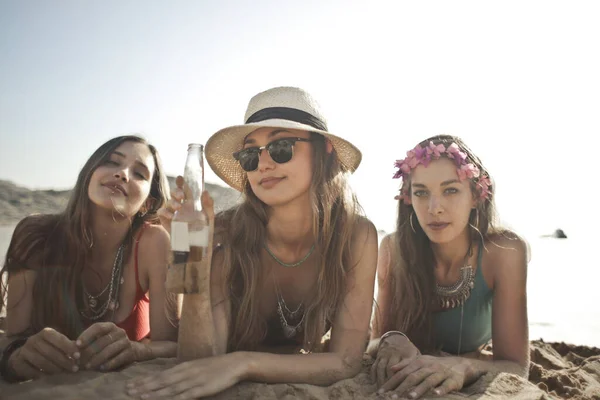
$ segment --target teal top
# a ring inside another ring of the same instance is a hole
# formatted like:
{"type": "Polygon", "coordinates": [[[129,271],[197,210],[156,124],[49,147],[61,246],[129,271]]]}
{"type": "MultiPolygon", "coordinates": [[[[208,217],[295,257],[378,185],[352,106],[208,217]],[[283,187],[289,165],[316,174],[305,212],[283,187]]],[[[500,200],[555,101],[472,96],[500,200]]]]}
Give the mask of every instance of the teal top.
{"type": "Polygon", "coordinates": [[[483,246],[480,246],[478,254],[477,265],[475,275],[474,286],[469,297],[463,307],[459,306],[452,309],[437,312],[433,314],[433,321],[434,335],[437,347],[445,352],[455,354],[462,354],[474,351],[487,342],[492,338],[492,308],[493,292],[488,286],[483,276],[481,264],[482,264],[483,246]],[[461,311],[462,313],[462,336],[461,333],[461,311]]]}

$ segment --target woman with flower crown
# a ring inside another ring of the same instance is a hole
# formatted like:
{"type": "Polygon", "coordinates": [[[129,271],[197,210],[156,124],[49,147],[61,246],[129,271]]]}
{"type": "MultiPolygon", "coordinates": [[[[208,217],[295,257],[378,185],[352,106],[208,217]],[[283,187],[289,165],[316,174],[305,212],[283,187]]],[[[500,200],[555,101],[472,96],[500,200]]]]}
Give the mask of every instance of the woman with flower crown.
{"type": "Polygon", "coordinates": [[[460,138],[442,134],[425,140],[408,152],[406,158],[396,161],[397,171],[393,178],[401,178],[396,232],[385,237],[381,242],[377,269],[378,295],[368,352],[376,358],[371,371],[382,392],[394,390],[396,394],[416,399],[429,391],[439,396],[464,387],[486,372],[507,372],[527,376],[529,354],[526,294],[527,244],[514,233],[497,227],[493,196],[495,188],[489,174],[479,159],[460,138]],[[493,357],[484,360],[482,348],[493,340],[493,357]]]}
{"type": "MultiPolygon", "coordinates": [[[[223,129],[211,136],[206,145],[206,159],[215,173],[233,188],[243,193],[243,201],[237,206],[214,217],[212,203],[207,192],[203,194],[203,207],[215,225],[213,253],[209,282],[202,290],[210,293],[210,307],[197,306],[207,312],[197,313],[194,324],[199,347],[208,350],[199,359],[188,361],[158,374],[128,383],[128,394],[145,398],[192,398],[208,396],[222,391],[241,381],[304,383],[324,385],[355,375],[360,369],[368,337],[377,262],[377,234],[373,224],[362,215],[354,196],[348,191],[347,176],[360,165],[361,152],[349,142],[329,132],[324,118],[313,98],[305,90],[280,86],[258,94],[250,100],[243,124],[223,129]],[[326,343],[321,338],[330,330],[330,340],[326,343]]],[[[179,209],[183,193],[178,188],[162,213],[167,227],[175,210],[179,209]]]]}

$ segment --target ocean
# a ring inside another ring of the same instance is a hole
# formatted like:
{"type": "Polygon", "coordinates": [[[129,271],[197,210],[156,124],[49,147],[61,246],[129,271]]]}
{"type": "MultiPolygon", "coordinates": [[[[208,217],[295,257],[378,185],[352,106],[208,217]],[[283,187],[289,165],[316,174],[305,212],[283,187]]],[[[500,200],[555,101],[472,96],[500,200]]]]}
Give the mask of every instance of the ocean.
{"type": "MultiPolygon", "coordinates": [[[[526,237],[531,248],[531,256],[528,268],[528,308],[530,335],[530,340],[542,338],[546,341],[562,341],[574,344],[600,347],[600,290],[595,279],[597,263],[592,235],[575,235],[566,239],[545,238],[537,236],[526,237]]],[[[0,226],[0,254],[3,263],[6,250],[8,247],[14,226],[0,226]]]]}

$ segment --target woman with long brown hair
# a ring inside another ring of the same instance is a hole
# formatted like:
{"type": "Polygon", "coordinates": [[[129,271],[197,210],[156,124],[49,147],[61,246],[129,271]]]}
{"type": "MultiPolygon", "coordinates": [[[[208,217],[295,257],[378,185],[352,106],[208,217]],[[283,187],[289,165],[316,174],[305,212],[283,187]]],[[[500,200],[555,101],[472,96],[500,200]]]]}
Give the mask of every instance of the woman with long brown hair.
{"type": "Polygon", "coordinates": [[[395,390],[396,394],[416,398],[431,390],[438,395],[461,389],[484,373],[491,371],[504,371],[526,376],[528,369],[528,331],[526,293],[527,247],[524,241],[511,231],[498,227],[494,207],[494,187],[489,174],[479,159],[459,137],[440,135],[425,140],[408,152],[406,159],[396,161],[397,172],[394,177],[403,179],[399,199],[396,232],[385,237],[380,244],[378,267],[378,293],[369,353],[377,358],[371,370],[382,391],[395,390]],[[492,338],[493,340],[493,360],[473,359],[492,338]]]}
{"type": "MultiPolygon", "coordinates": [[[[362,216],[354,196],[349,192],[346,175],[357,168],[361,159],[360,151],[347,141],[330,133],[316,103],[308,93],[298,88],[278,87],[258,94],[251,99],[243,125],[223,129],[212,136],[206,144],[206,159],[215,173],[231,186],[244,194],[243,203],[216,216],[214,243],[220,243],[213,254],[210,280],[211,312],[199,315],[197,338],[215,351],[204,358],[186,362],[159,374],[129,384],[129,394],[151,398],[169,397],[192,398],[218,393],[240,381],[306,383],[325,385],[355,375],[359,370],[366,345],[373,298],[377,253],[377,233],[372,223],[362,216]],[[331,338],[325,346],[323,336],[330,328],[331,338]]],[[[172,200],[163,214],[168,217],[181,205],[172,200]]],[[[206,194],[203,199],[208,216],[212,218],[212,202],[206,194]]],[[[181,200],[182,194],[175,191],[172,198],[181,200]]]]}
{"type": "Polygon", "coordinates": [[[167,200],[167,184],[156,149],[138,136],[121,136],[107,141],[94,152],[81,170],[65,211],[54,215],[35,215],[24,218],[15,228],[0,277],[7,275],[6,299],[6,333],[11,340],[2,353],[0,371],[5,379],[11,381],[35,378],[43,375],[87,369],[111,370],[135,361],[176,354],[176,302],[168,302],[164,283],[170,250],[168,233],[161,227],[157,212],[167,200]]]}

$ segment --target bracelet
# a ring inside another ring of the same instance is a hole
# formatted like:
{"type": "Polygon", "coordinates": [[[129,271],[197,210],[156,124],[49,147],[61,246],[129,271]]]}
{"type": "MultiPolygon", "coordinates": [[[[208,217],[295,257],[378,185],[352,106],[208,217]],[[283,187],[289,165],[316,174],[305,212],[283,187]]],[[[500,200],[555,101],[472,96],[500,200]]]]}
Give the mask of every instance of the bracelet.
{"type": "Polygon", "coordinates": [[[410,343],[410,340],[407,335],[400,331],[389,331],[385,333],[381,336],[378,346],[378,350],[379,349],[386,338],[392,335],[397,334],[404,336],[410,343]]]}
{"type": "Polygon", "coordinates": [[[15,340],[8,344],[2,352],[0,359],[0,375],[5,381],[9,383],[14,383],[23,380],[13,372],[8,364],[11,356],[14,352],[20,348],[27,342],[28,338],[20,338],[15,340]]]}

